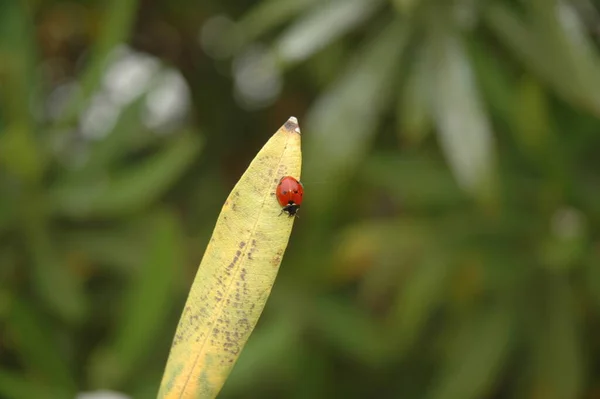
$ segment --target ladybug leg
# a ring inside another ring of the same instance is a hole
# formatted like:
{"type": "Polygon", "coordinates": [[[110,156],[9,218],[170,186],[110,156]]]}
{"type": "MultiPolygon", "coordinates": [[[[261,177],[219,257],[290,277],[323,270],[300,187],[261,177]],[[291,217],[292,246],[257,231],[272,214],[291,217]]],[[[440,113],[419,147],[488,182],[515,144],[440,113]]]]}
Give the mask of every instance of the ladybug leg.
{"type": "Polygon", "coordinates": [[[285,205],[287,206],[282,207],[281,211],[279,215],[280,216],[284,213],[288,213],[289,215],[289,205],[285,205]]]}

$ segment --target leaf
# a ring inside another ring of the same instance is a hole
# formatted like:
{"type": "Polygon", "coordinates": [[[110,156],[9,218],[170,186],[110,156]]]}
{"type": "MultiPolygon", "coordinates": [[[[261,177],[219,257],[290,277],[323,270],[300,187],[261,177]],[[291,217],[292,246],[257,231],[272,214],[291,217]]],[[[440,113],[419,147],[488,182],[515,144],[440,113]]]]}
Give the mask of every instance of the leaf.
{"type": "Polygon", "coordinates": [[[497,378],[500,371],[509,352],[512,333],[512,313],[502,305],[497,305],[485,314],[468,320],[459,331],[451,345],[450,353],[443,367],[443,372],[429,397],[433,399],[474,399],[487,397],[490,389],[497,378]]]}
{"type": "Polygon", "coordinates": [[[144,264],[132,281],[123,306],[124,310],[119,319],[116,331],[109,344],[97,351],[90,367],[90,378],[92,385],[100,387],[118,387],[131,378],[136,366],[143,359],[149,348],[154,347],[159,334],[163,328],[174,299],[175,283],[183,264],[182,233],[175,217],[167,212],[159,211],[148,220],[146,227],[149,236],[144,264]]]}
{"type": "Polygon", "coordinates": [[[31,260],[31,276],[35,292],[48,308],[68,323],[80,323],[87,313],[89,304],[84,292],[83,279],[67,267],[67,264],[62,254],[58,252],[54,240],[51,234],[51,226],[44,213],[45,199],[42,195],[38,195],[34,192],[29,192],[26,199],[22,202],[20,212],[22,233],[25,239],[31,260]]]}
{"type": "Polygon", "coordinates": [[[34,399],[43,397],[50,398],[59,398],[53,392],[49,391],[47,387],[43,385],[26,378],[21,374],[15,373],[11,371],[0,369],[0,397],[8,399],[34,399]]]}
{"type": "Polygon", "coordinates": [[[27,5],[21,2],[5,2],[0,7],[0,84],[2,88],[0,92],[0,106],[6,125],[0,136],[0,164],[13,174],[22,179],[25,184],[36,183],[42,176],[46,160],[46,156],[36,139],[36,124],[32,109],[39,106],[38,90],[39,86],[33,33],[35,29],[33,22],[29,16],[27,5]]]}
{"type": "Polygon", "coordinates": [[[541,397],[549,399],[581,398],[585,372],[583,366],[583,349],[580,344],[582,337],[578,329],[576,314],[576,306],[573,290],[568,282],[561,277],[554,276],[545,282],[543,293],[537,292],[537,297],[531,299],[537,303],[536,311],[531,313],[535,324],[530,339],[533,351],[533,365],[532,397],[541,397]]]}
{"type": "Polygon", "coordinates": [[[128,38],[135,19],[138,6],[138,0],[108,0],[106,3],[102,23],[98,24],[101,27],[98,38],[93,47],[90,62],[86,67],[80,79],[81,89],[73,95],[68,103],[64,113],[58,122],[59,126],[71,124],[80,113],[87,102],[88,97],[99,88],[102,81],[102,75],[110,61],[110,57],[113,50],[120,44],[124,43],[128,38]]]}
{"type": "Polygon", "coordinates": [[[17,197],[13,191],[9,189],[10,185],[7,178],[6,181],[0,177],[0,234],[4,234],[14,228],[17,220],[14,210],[17,202],[17,197]]]}
{"type": "Polygon", "coordinates": [[[318,2],[318,0],[272,0],[260,2],[242,17],[238,22],[238,27],[243,33],[242,39],[246,45],[268,31],[286,22],[298,14],[312,5],[318,2]]]}
{"type": "Polygon", "coordinates": [[[361,397],[361,395],[356,395],[356,391],[353,391],[355,384],[342,384],[346,387],[341,388],[339,383],[330,377],[335,374],[339,365],[331,355],[330,351],[324,351],[322,347],[310,343],[310,340],[302,340],[293,350],[295,357],[291,359],[293,363],[295,374],[290,383],[295,387],[286,395],[288,399],[298,399],[334,397],[342,397],[346,398],[357,397],[361,397]]]}
{"type": "Polygon", "coordinates": [[[372,187],[382,188],[404,208],[417,210],[424,209],[453,208],[466,202],[465,194],[456,183],[451,172],[442,162],[431,157],[424,153],[411,154],[407,153],[400,157],[390,151],[376,154],[368,159],[360,172],[361,182],[372,187]]]}
{"type": "Polygon", "coordinates": [[[515,107],[515,112],[517,121],[515,125],[519,129],[515,137],[526,152],[539,150],[548,140],[547,136],[553,127],[550,119],[548,102],[545,97],[545,94],[539,84],[532,79],[523,79],[519,87],[518,101],[515,107]]]}
{"type": "Polygon", "coordinates": [[[47,384],[52,384],[54,390],[60,390],[67,396],[72,396],[76,390],[76,385],[68,365],[64,356],[58,348],[57,343],[50,333],[52,329],[49,320],[45,318],[30,304],[22,299],[15,299],[12,304],[7,327],[7,333],[15,346],[27,371],[34,375],[40,375],[47,384]]]}
{"type": "Polygon", "coordinates": [[[448,281],[448,269],[447,260],[442,261],[436,257],[429,257],[418,263],[412,275],[408,276],[404,285],[398,292],[388,316],[389,320],[388,333],[393,336],[397,346],[397,351],[404,353],[419,336],[434,311],[440,306],[445,293],[444,289],[448,281]]]}
{"type": "Polygon", "coordinates": [[[512,128],[514,112],[514,97],[515,99],[514,87],[516,84],[516,77],[512,75],[509,61],[489,50],[487,43],[477,38],[470,38],[469,47],[473,67],[476,73],[481,93],[485,98],[486,104],[489,104],[490,110],[496,119],[503,123],[503,127],[509,130],[512,128]]]}
{"type": "Polygon", "coordinates": [[[141,95],[124,107],[121,111],[113,129],[104,137],[100,140],[92,144],[90,151],[89,156],[81,173],[86,173],[89,169],[96,170],[105,170],[111,167],[118,160],[131,151],[135,149],[135,144],[140,141],[150,141],[157,138],[157,136],[147,131],[143,131],[144,135],[140,134],[142,127],[142,120],[141,113],[146,105],[146,96],[141,95]]]}
{"type": "MultiPolygon", "coordinates": [[[[123,399],[137,399],[154,398],[159,388],[160,381],[162,376],[162,371],[160,368],[156,369],[153,366],[151,370],[145,370],[142,377],[139,372],[136,375],[136,379],[129,384],[133,387],[128,389],[129,397],[123,399]]],[[[122,398],[106,398],[109,399],[120,399],[122,398]]],[[[85,398],[76,398],[79,399],[87,399],[85,398]]],[[[96,399],[95,397],[90,399],[96,399]]]]}
{"type": "Polygon", "coordinates": [[[281,209],[274,196],[277,185],[282,176],[289,175],[299,178],[301,166],[300,134],[296,119],[292,117],[274,135],[259,152],[230,194],[223,207],[193,284],[176,332],[159,393],[159,398],[213,398],[218,394],[258,320],[269,295],[286,248],[294,219],[280,215],[281,209]]]}
{"type": "Polygon", "coordinates": [[[529,3],[533,22],[534,31],[537,37],[545,39],[540,41],[545,47],[546,52],[561,69],[561,77],[570,76],[569,83],[575,92],[582,94],[589,108],[597,115],[600,111],[600,97],[598,93],[600,86],[600,75],[597,70],[600,65],[596,49],[579,17],[571,5],[564,1],[552,0],[534,0],[529,3]]]}
{"type": "Polygon", "coordinates": [[[600,253],[598,253],[598,249],[589,253],[585,263],[585,267],[584,272],[586,277],[585,279],[586,283],[585,285],[590,296],[596,307],[600,312],[600,267],[598,267],[600,257],[600,253]]]}
{"type": "Polygon", "coordinates": [[[269,323],[255,330],[246,345],[226,383],[221,394],[224,397],[243,394],[254,387],[257,381],[268,379],[284,380],[285,374],[291,372],[293,354],[290,349],[297,348],[301,345],[301,330],[297,318],[290,314],[281,313],[278,317],[269,320],[269,323]]]}
{"type": "Polygon", "coordinates": [[[507,5],[497,2],[491,4],[485,15],[487,23],[502,43],[514,53],[525,65],[553,88],[565,100],[578,105],[597,115],[600,113],[600,102],[598,98],[600,79],[597,73],[598,62],[588,38],[582,32],[582,27],[571,9],[562,2],[560,7],[554,2],[538,2],[534,6],[538,8],[533,14],[536,19],[533,29],[521,21],[507,5]],[[563,27],[559,24],[561,14],[563,27]],[[552,15],[558,11],[560,15],[552,15]]]}
{"type": "Polygon", "coordinates": [[[375,319],[359,309],[354,305],[338,300],[321,300],[316,307],[315,325],[314,329],[318,331],[320,336],[328,341],[330,346],[346,356],[351,356],[360,362],[374,367],[381,364],[383,360],[387,359],[389,352],[388,344],[389,340],[384,334],[384,329],[380,327],[375,319]]]}
{"type": "Polygon", "coordinates": [[[360,280],[362,291],[368,298],[385,294],[387,288],[396,287],[399,282],[398,278],[405,265],[409,264],[417,256],[425,250],[423,248],[432,236],[432,232],[425,221],[413,220],[404,217],[399,220],[395,219],[362,221],[337,232],[337,237],[338,244],[333,248],[332,253],[333,264],[331,270],[333,279],[337,281],[360,280]]]}
{"type": "Polygon", "coordinates": [[[405,86],[400,92],[397,108],[397,115],[399,135],[411,144],[420,144],[431,130],[431,118],[427,94],[430,92],[430,72],[427,68],[428,66],[424,57],[424,51],[420,50],[416,55],[412,65],[408,79],[405,86]]]}
{"type": "Polygon", "coordinates": [[[382,2],[378,0],[335,0],[322,3],[284,32],[276,45],[276,50],[279,56],[286,62],[293,63],[303,61],[332,42],[353,29],[371,16],[382,2]]]}
{"type": "MultiPolygon", "coordinates": [[[[308,129],[311,133],[311,139],[307,144],[306,153],[308,157],[306,174],[307,181],[315,181],[326,182],[333,189],[344,182],[363,160],[371,140],[374,136],[383,110],[388,106],[393,94],[394,80],[398,73],[399,62],[408,36],[405,24],[401,21],[394,21],[369,40],[344,73],[334,84],[332,88],[317,100],[312,107],[307,118],[308,129]]],[[[327,190],[315,191],[311,195],[313,206],[324,215],[337,199],[327,190]]]]}
{"type": "Polygon", "coordinates": [[[523,77],[517,85],[517,94],[513,104],[514,115],[513,122],[513,130],[516,143],[520,148],[530,159],[544,167],[546,173],[554,173],[555,184],[559,182],[565,168],[564,155],[555,130],[555,125],[552,114],[552,109],[547,95],[539,83],[531,77],[523,77]]]}
{"type": "Polygon", "coordinates": [[[175,139],[164,149],[113,177],[108,176],[104,179],[88,181],[79,180],[62,182],[52,188],[51,199],[54,210],[58,213],[75,218],[98,217],[111,217],[133,212],[156,201],[190,165],[195,159],[201,147],[201,141],[195,134],[186,133],[175,139]]]}
{"type": "Polygon", "coordinates": [[[504,44],[531,69],[546,81],[551,83],[558,92],[569,97],[573,91],[569,88],[569,83],[559,78],[561,75],[557,68],[554,57],[550,57],[543,52],[543,47],[539,45],[539,40],[521,20],[505,5],[495,3],[488,8],[488,12],[485,16],[490,27],[504,44]]]}
{"type": "Polygon", "coordinates": [[[399,12],[410,15],[411,13],[412,15],[413,10],[418,7],[421,2],[420,0],[393,0],[392,2],[399,12]]]}
{"type": "Polygon", "coordinates": [[[148,232],[133,224],[133,227],[127,224],[112,228],[98,228],[88,229],[78,228],[61,234],[60,241],[65,253],[72,254],[82,254],[86,259],[93,260],[95,266],[100,266],[128,276],[140,266],[140,254],[145,252],[149,245],[144,234],[148,232]]]}
{"type": "Polygon", "coordinates": [[[495,166],[494,145],[491,127],[479,95],[469,61],[460,36],[441,32],[433,37],[432,52],[429,62],[433,63],[429,68],[433,71],[434,91],[431,95],[432,108],[442,148],[456,179],[462,188],[475,196],[488,198],[493,182],[493,173],[495,166]]]}

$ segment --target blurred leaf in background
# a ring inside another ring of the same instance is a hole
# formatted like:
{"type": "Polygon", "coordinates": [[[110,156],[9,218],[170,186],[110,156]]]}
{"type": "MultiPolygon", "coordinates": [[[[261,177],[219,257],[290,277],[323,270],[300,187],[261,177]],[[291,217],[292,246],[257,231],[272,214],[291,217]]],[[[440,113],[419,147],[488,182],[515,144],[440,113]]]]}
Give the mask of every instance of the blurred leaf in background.
{"type": "MultiPolygon", "coordinates": [[[[155,57],[132,49],[128,45],[139,7],[138,1],[112,1],[84,6],[69,2],[34,3],[16,2],[3,3],[0,55],[2,59],[1,157],[2,211],[2,285],[3,311],[2,372],[6,383],[0,387],[0,396],[10,398],[47,397],[66,398],[88,388],[135,389],[131,379],[156,352],[152,350],[171,332],[167,327],[178,298],[186,252],[181,214],[175,213],[165,197],[198,159],[203,139],[190,123],[189,89],[180,72],[155,57]],[[72,45],[86,39],[94,49],[90,58],[72,45]],[[94,32],[95,18],[100,29],[94,32]]],[[[133,380],[158,387],[159,380],[139,378],[133,380]]]]}
{"type": "Polygon", "coordinates": [[[291,115],[298,116],[303,130],[306,199],[266,310],[222,393],[223,398],[401,397],[406,398],[592,398],[600,396],[600,164],[597,154],[600,147],[600,11],[591,0],[365,0],[161,1],[1,1],[0,7],[0,398],[74,397],[77,392],[113,390],[138,398],[155,397],[179,314],[223,200],[265,139],[291,115]]]}

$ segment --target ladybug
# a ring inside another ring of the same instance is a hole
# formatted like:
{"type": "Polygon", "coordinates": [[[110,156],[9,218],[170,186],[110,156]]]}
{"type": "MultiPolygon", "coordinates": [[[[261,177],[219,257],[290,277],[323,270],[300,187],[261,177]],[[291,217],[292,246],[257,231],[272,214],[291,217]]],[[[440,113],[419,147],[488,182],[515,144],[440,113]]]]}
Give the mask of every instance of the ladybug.
{"type": "Polygon", "coordinates": [[[285,212],[291,217],[296,215],[302,203],[304,189],[302,183],[296,179],[290,176],[283,176],[281,179],[277,187],[276,194],[277,199],[282,208],[282,213],[285,212]]]}

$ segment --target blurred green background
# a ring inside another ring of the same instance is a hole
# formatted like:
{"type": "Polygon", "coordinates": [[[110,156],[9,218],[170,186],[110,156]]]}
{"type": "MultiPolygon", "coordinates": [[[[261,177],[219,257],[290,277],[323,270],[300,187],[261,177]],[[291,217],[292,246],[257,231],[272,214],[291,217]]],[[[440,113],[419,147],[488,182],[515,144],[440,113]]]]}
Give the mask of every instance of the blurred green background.
{"type": "Polygon", "coordinates": [[[268,306],[222,393],[221,398],[526,398],[539,399],[600,398],[600,13],[591,0],[204,0],[46,0],[1,0],[0,5],[0,399],[73,398],[79,393],[110,389],[135,398],[155,398],[181,309],[224,199],[263,143],[293,114],[303,130],[305,200],[268,306]]]}

